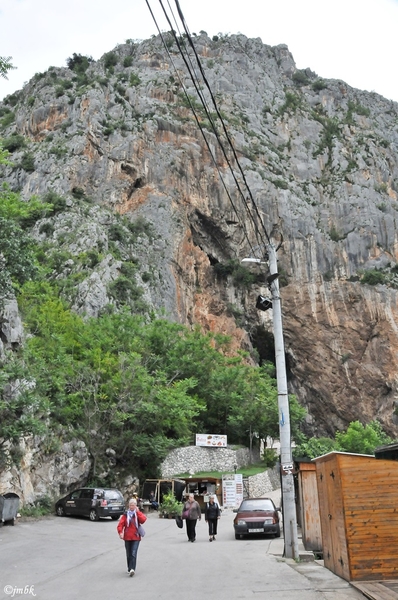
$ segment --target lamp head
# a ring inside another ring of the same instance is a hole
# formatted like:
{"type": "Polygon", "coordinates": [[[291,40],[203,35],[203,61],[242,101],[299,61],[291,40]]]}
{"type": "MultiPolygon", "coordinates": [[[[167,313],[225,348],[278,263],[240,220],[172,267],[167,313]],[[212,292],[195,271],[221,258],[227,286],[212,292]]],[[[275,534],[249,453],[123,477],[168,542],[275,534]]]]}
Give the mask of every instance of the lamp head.
{"type": "Polygon", "coordinates": [[[270,298],[259,295],[256,302],[256,308],[260,310],[265,311],[272,308],[272,302],[270,298]]]}

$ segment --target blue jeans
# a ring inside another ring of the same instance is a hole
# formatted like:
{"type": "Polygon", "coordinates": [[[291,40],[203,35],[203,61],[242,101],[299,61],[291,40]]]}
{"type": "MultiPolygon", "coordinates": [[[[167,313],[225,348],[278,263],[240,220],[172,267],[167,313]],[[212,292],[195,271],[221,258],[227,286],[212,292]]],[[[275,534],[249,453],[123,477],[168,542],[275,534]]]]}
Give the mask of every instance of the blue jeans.
{"type": "Polygon", "coordinates": [[[127,565],[129,572],[132,568],[135,572],[136,568],[137,555],[140,542],[139,540],[125,540],[125,545],[127,561],[127,565]]]}

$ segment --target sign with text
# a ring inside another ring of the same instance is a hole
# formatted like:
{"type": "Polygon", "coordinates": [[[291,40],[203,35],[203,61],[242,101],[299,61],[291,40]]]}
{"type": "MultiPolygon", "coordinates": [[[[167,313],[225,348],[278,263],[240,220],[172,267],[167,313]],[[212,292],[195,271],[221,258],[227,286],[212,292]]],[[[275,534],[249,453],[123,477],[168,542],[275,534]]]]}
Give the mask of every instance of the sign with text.
{"type": "Polygon", "coordinates": [[[223,475],[223,507],[235,508],[239,507],[243,499],[243,478],[242,474],[236,474],[234,475],[223,475]]]}
{"type": "Polygon", "coordinates": [[[196,434],[196,446],[220,447],[227,447],[227,435],[205,434],[196,434]]]}

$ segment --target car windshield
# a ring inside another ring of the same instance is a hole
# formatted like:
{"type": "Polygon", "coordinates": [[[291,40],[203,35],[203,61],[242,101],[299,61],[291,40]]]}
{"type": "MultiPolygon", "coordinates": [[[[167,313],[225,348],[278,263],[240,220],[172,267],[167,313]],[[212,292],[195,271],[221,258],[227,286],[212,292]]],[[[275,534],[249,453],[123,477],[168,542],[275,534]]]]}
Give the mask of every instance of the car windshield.
{"type": "Polygon", "coordinates": [[[262,499],[258,500],[249,500],[243,501],[240,507],[238,512],[269,511],[274,511],[275,508],[271,500],[267,499],[262,499]]]}
{"type": "Polygon", "coordinates": [[[116,500],[123,503],[123,497],[121,493],[119,491],[115,490],[106,490],[105,492],[105,496],[106,500],[116,500]]]}

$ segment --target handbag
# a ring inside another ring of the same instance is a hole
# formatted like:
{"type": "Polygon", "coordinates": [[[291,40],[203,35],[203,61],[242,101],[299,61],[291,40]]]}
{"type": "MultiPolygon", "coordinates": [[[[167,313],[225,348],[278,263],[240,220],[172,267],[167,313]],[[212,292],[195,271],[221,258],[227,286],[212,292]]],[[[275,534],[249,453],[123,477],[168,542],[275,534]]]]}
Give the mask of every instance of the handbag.
{"type": "Polygon", "coordinates": [[[137,528],[138,534],[141,536],[139,537],[144,537],[146,532],[145,531],[142,525],[140,523],[137,528]]]}
{"type": "Polygon", "coordinates": [[[183,528],[183,521],[181,516],[179,515],[177,515],[175,519],[176,521],[177,527],[179,528],[183,528]]]}
{"type": "Polygon", "coordinates": [[[188,519],[189,517],[190,511],[191,510],[187,509],[183,511],[182,515],[182,519],[188,519]]]}

